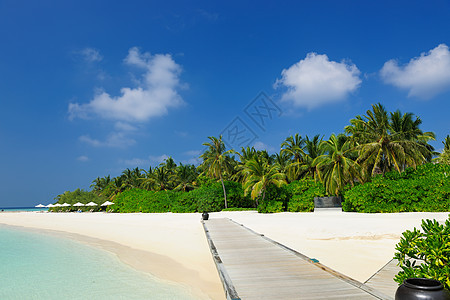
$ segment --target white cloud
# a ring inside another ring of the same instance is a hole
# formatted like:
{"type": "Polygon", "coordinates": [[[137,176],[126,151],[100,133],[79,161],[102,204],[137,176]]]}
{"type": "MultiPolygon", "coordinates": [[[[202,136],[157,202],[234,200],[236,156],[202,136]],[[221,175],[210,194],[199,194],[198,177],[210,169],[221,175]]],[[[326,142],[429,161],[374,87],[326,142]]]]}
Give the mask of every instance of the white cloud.
{"type": "Polygon", "coordinates": [[[79,140],[94,147],[104,147],[125,148],[134,144],[137,142],[136,141],[132,139],[127,137],[123,132],[113,132],[103,141],[96,139],[91,138],[89,135],[86,135],[80,136],[79,140]]]}
{"type": "Polygon", "coordinates": [[[429,99],[442,92],[450,89],[450,52],[448,46],[444,44],[441,44],[427,53],[421,53],[420,57],[416,57],[410,60],[407,64],[400,66],[396,60],[390,60],[386,62],[380,72],[381,76],[386,83],[391,84],[397,87],[408,91],[408,96],[413,96],[425,99],[429,99]]]}
{"type": "Polygon", "coordinates": [[[288,68],[283,70],[281,74],[281,79],[277,80],[274,86],[276,88],[282,86],[287,89],[282,96],[282,101],[290,102],[295,106],[311,109],[329,103],[337,102],[346,98],[348,94],[355,91],[361,83],[360,72],[355,65],[344,61],[340,62],[330,61],[327,55],[320,55],[312,52],[307,54],[306,58],[288,68]]]}
{"type": "Polygon", "coordinates": [[[86,162],[90,159],[88,157],[83,155],[84,156],[80,156],[76,159],[79,161],[84,162],[86,162]]]}
{"type": "Polygon", "coordinates": [[[116,122],[114,126],[115,129],[121,131],[128,131],[126,132],[136,131],[137,129],[136,127],[129,124],[130,123],[122,122],[116,122]]]}
{"type": "Polygon", "coordinates": [[[80,51],[79,52],[79,53],[83,58],[86,61],[90,63],[95,62],[101,61],[103,58],[99,51],[93,48],[86,48],[80,51]]]}
{"type": "Polygon", "coordinates": [[[133,167],[138,167],[145,168],[149,166],[150,162],[148,159],[132,158],[133,159],[124,160],[123,162],[126,166],[133,167]]]}
{"type": "Polygon", "coordinates": [[[155,156],[150,155],[149,157],[150,161],[157,163],[161,163],[165,161],[164,160],[168,158],[169,156],[165,154],[161,154],[163,155],[155,156]]]}
{"type": "Polygon", "coordinates": [[[147,121],[152,118],[164,115],[168,113],[168,109],[178,107],[184,103],[177,90],[180,86],[179,77],[182,68],[167,54],[161,54],[151,55],[148,53],[140,53],[137,47],[130,49],[128,55],[124,60],[126,64],[140,68],[145,71],[143,76],[136,88],[123,87],[120,91],[120,96],[111,96],[107,92],[100,90],[89,103],[80,104],[74,103],[69,103],[69,115],[71,119],[76,117],[85,118],[93,116],[98,116],[104,119],[108,119],[117,121],[136,122],[142,122],[147,121]]]}
{"type": "Polygon", "coordinates": [[[256,141],[258,142],[255,142],[253,146],[255,149],[256,150],[267,150],[268,152],[272,152],[276,150],[273,147],[269,146],[266,144],[260,141],[256,141]]]}
{"type": "Polygon", "coordinates": [[[191,150],[184,152],[185,155],[190,156],[199,156],[203,153],[202,152],[201,150],[191,150]]]}

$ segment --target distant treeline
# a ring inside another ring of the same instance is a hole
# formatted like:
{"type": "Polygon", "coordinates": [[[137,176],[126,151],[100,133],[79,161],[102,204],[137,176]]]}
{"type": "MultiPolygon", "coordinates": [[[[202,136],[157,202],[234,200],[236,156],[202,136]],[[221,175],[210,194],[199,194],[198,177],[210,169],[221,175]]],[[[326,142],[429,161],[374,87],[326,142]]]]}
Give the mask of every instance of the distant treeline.
{"type": "Polygon", "coordinates": [[[261,212],[298,211],[313,211],[313,197],[329,195],[343,196],[345,210],[366,212],[423,211],[437,211],[448,210],[449,195],[447,174],[450,174],[450,136],[445,137],[443,153],[436,152],[428,142],[435,139],[435,133],[420,130],[421,120],[412,113],[387,112],[381,104],[376,104],[362,116],[356,116],[345,129],[343,133],[331,135],[328,140],[323,140],[319,134],[311,138],[297,134],[287,137],[281,144],[281,152],[273,154],[250,147],[242,148],[238,151],[226,148],[221,137],[209,137],[209,141],[203,144],[207,148],[200,157],[202,162],[199,166],[178,164],[170,157],[158,166],[144,170],[137,168],[124,170],[121,175],[113,178],[109,176],[96,178],[91,185],[92,191],[77,190],[60,195],[55,199],[60,203],[87,202],[91,201],[99,203],[109,200],[116,203],[110,208],[117,212],[161,212],[165,211],[184,212],[218,211],[223,209],[254,208],[261,212]]]}

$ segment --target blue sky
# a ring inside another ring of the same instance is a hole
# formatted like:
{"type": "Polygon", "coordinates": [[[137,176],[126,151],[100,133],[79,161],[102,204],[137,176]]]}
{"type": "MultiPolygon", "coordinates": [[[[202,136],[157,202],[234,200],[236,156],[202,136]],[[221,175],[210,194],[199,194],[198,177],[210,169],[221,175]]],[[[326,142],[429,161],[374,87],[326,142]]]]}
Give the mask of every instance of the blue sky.
{"type": "Polygon", "coordinates": [[[298,1],[271,2],[228,1],[4,1],[0,2],[0,175],[0,207],[25,206],[52,202],[56,195],[79,187],[87,189],[96,176],[117,176],[126,168],[154,166],[169,155],[179,162],[194,163],[208,137],[223,134],[228,144],[236,147],[248,144],[274,152],[288,135],[297,133],[310,136],[342,132],[351,118],[364,113],[375,103],[381,102],[390,111],[412,112],[423,120],[422,130],[436,132],[435,149],[442,149],[442,141],[450,131],[450,3],[446,1],[298,1]]]}

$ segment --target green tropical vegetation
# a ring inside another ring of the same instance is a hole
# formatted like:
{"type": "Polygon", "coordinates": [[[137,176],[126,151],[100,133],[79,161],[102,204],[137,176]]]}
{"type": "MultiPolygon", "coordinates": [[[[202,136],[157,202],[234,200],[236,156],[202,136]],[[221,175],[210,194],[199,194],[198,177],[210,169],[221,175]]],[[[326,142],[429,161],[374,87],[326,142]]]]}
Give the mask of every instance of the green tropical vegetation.
{"type": "Polygon", "coordinates": [[[450,217],[443,225],[434,220],[422,220],[422,230],[414,228],[413,231],[408,230],[402,234],[402,238],[396,246],[395,258],[399,261],[399,265],[402,270],[395,276],[394,280],[401,285],[405,279],[412,278],[427,278],[437,280],[443,284],[444,288],[450,290],[450,217]]]}
{"type": "Polygon", "coordinates": [[[170,156],[157,166],[152,166],[147,170],[137,168],[124,170],[118,177],[105,176],[94,179],[90,191],[77,190],[59,195],[54,199],[59,203],[92,202],[98,203],[108,200],[116,203],[110,207],[116,212],[192,212],[248,209],[252,208],[264,213],[287,211],[312,211],[314,207],[313,197],[332,196],[342,196],[344,210],[360,212],[435,211],[450,210],[450,188],[447,174],[450,174],[450,135],[445,139],[442,153],[436,153],[429,142],[435,139],[434,133],[421,130],[422,121],[412,113],[389,112],[380,104],[376,104],[363,115],[354,117],[341,133],[333,134],[327,139],[320,135],[302,137],[299,133],[289,136],[280,143],[280,152],[271,154],[264,150],[257,150],[253,147],[227,150],[222,137],[210,136],[204,144],[205,150],[200,156],[202,163],[198,165],[176,163],[170,156]]]}

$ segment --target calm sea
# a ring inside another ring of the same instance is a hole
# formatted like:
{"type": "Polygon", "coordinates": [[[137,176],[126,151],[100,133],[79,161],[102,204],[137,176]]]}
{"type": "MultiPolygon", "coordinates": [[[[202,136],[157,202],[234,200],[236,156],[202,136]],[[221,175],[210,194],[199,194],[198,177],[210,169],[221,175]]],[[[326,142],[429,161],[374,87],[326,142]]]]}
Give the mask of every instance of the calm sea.
{"type": "Polygon", "coordinates": [[[0,299],[133,299],[196,299],[185,287],[161,281],[148,274],[137,271],[124,264],[113,254],[72,240],[45,234],[41,234],[3,225],[0,225],[0,299]]]}
{"type": "Polygon", "coordinates": [[[0,213],[1,211],[6,212],[11,212],[28,211],[48,211],[48,208],[44,208],[26,207],[15,207],[1,208],[0,206],[0,213]]]}

